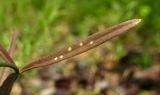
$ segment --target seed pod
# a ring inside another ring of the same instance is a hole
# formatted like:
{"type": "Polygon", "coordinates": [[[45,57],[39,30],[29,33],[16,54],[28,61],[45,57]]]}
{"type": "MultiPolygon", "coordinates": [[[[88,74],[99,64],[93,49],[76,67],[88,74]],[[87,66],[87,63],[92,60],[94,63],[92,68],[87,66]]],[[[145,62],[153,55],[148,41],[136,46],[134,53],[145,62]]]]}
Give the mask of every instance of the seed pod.
{"type": "Polygon", "coordinates": [[[44,66],[50,65],[61,61],[69,58],[82,53],[87,51],[105,42],[106,41],[110,40],[110,39],[123,33],[127,30],[133,27],[138,24],[141,20],[142,19],[132,19],[114,26],[105,30],[102,32],[98,32],[90,36],[85,40],[78,42],[70,46],[66,47],[65,47],[62,49],[54,53],[52,53],[37,60],[30,63],[22,68],[21,72],[24,72],[31,69],[44,66]]]}

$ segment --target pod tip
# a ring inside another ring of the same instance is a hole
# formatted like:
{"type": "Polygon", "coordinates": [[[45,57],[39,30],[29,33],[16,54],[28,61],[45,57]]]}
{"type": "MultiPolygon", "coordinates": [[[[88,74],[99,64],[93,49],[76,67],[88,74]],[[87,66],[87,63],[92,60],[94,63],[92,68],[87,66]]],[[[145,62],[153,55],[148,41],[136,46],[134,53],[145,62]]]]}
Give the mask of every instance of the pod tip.
{"type": "Polygon", "coordinates": [[[139,23],[143,20],[141,19],[134,19],[136,25],[137,24],[139,23]]]}

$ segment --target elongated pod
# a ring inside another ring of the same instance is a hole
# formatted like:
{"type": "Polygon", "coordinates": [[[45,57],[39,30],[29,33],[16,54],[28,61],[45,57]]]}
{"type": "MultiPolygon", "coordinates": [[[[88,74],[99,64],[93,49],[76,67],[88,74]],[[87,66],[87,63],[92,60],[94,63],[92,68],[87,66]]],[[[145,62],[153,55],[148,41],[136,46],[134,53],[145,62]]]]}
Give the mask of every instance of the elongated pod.
{"type": "Polygon", "coordinates": [[[16,41],[16,37],[17,35],[15,30],[14,30],[11,37],[11,41],[10,46],[8,51],[4,48],[3,47],[0,43],[0,56],[7,62],[0,62],[0,68],[1,66],[0,70],[1,68],[0,77],[0,85],[2,85],[3,81],[6,79],[10,72],[10,69],[5,67],[9,67],[15,70],[17,74],[19,70],[18,69],[12,58],[13,52],[15,51],[16,41]]]}
{"type": "Polygon", "coordinates": [[[102,32],[98,32],[88,37],[86,40],[78,42],[70,46],[64,48],[54,53],[52,53],[39,59],[28,64],[22,68],[21,72],[24,72],[31,69],[44,66],[53,64],[61,61],[74,56],[80,54],[89,50],[101,44],[110,39],[123,33],[127,30],[133,27],[138,24],[141,20],[142,19],[132,19],[114,26],[107,29],[102,32]]]}
{"type": "Polygon", "coordinates": [[[15,64],[13,60],[9,54],[5,49],[6,48],[2,48],[4,47],[0,44],[0,57],[1,57],[7,62],[11,64],[15,64]]]}

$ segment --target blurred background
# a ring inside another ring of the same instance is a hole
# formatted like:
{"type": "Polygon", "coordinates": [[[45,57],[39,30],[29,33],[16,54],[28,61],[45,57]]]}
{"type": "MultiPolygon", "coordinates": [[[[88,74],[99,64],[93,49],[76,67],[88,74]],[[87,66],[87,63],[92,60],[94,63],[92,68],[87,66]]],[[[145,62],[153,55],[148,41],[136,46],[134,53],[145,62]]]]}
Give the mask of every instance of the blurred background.
{"type": "Polygon", "coordinates": [[[159,95],[160,91],[160,10],[160,0],[0,0],[0,43],[6,48],[8,48],[11,34],[11,29],[15,27],[18,31],[18,35],[16,51],[14,55],[14,59],[19,68],[21,68],[28,63],[42,56],[55,51],[63,47],[64,46],[85,38],[90,35],[98,31],[102,31],[106,28],[124,21],[135,18],[140,18],[144,20],[141,23],[133,29],[126,33],[109,41],[98,47],[87,52],[57,64],[47,67],[32,70],[26,73],[17,80],[12,91],[12,95],[159,95]]]}

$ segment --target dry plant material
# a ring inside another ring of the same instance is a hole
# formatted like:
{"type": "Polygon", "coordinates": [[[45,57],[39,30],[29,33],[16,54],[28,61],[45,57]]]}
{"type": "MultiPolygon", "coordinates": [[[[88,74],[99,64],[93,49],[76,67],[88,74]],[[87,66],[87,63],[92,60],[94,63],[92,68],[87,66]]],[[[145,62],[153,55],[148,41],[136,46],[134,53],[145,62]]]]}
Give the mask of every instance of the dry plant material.
{"type": "Polygon", "coordinates": [[[86,40],[78,42],[70,46],[64,48],[54,53],[52,53],[39,59],[28,64],[22,68],[21,73],[27,71],[31,69],[45,66],[53,64],[69,58],[77,55],[87,51],[105,42],[106,41],[110,40],[110,39],[123,33],[127,30],[133,27],[138,24],[141,20],[142,19],[132,19],[114,26],[105,30],[102,32],[98,32],[88,37],[86,40]]]}

